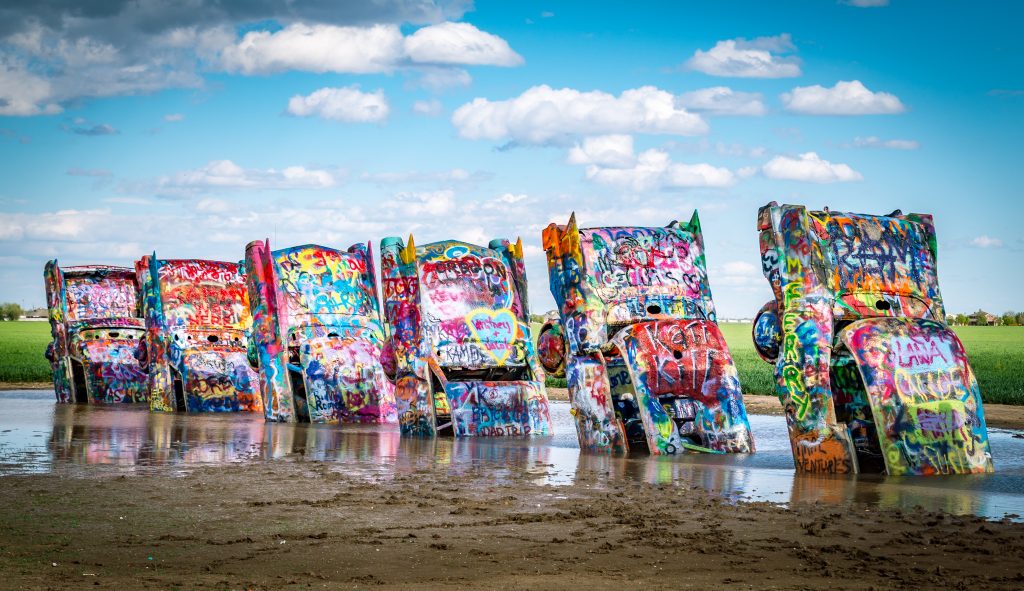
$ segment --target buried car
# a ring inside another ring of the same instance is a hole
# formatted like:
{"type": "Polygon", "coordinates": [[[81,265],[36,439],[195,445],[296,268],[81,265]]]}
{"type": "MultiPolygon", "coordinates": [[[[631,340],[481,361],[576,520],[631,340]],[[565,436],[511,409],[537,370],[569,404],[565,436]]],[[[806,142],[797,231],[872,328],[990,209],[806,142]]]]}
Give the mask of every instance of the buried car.
{"type": "Polygon", "coordinates": [[[560,315],[559,322],[548,321],[542,329],[538,345],[547,370],[565,372],[581,448],[602,451],[648,451],[653,454],[672,454],[685,451],[749,453],[755,451],[736,368],[719,327],[707,277],[702,234],[696,211],[686,225],[674,222],[665,227],[628,227],[578,228],[574,213],[566,226],[551,224],[543,232],[550,284],[560,315]]]}
{"type": "Polygon", "coordinates": [[[753,341],[760,356],[775,365],[776,390],[785,410],[795,465],[799,471],[836,473],[885,472],[891,475],[992,472],[993,468],[980,392],[961,342],[944,321],[944,311],[937,278],[937,246],[932,216],[925,214],[903,214],[898,210],[883,216],[808,210],[804,206],[770,204],[759,209],[758,222],[763,271],[776,297],[755,317],[753,341]]]}
{"type": "Polygon", "coordinates": [[[145,358],[149,373],[151,410],[199,412],[263,411],[257,374],[249,365],[247,358],[247,342],[251,321],[243,268],[240,263],[192,259],[160,260],[153,254],[136,262],[136,271],[143,289],[143,303],[147,332],[145,358]]]}
{"type": "Polygon", "coordinates": [[[411,235],[407,246],[398,238],[385,238],[381,244],[384,314],[392,332],[382,358],[386,372],[396,385],[396,399],[402,434],[420,435],[489,436],[544,435],[551,434],[551,421],[544,381],[546,376],[538,361],[529,330],[527,288],[521,241],[513,245],[503,239],[490,241],[488,248],[456,241],[443,241],[417,247],[411,235]]]}
{"type": "Polygon", "coordinates": [[[397,422],[393,387],[384,374],[380,361],[384,332],[380,318],[372,251],[368,245],[356,244],[344,252],[312,244],[271,251],[268,240],[252,242],[246,248],[246,274],[254,326],[250,349],[252,360],[259,369],[267,419],[273,421],[326,423],[345,422],[397,422]]]}
{"type": "Polygon", "coordinates": [[[148,377],[138,358],[145,334],[144,323],[140,313],[139,291],[135,273],[126,267],[96,265],[61,268],[55,259],[45,265],[44,277],[52,339],[45,352],[51,365],[57,402],[92,403],[131,403],[148,401],[148,377]]]}

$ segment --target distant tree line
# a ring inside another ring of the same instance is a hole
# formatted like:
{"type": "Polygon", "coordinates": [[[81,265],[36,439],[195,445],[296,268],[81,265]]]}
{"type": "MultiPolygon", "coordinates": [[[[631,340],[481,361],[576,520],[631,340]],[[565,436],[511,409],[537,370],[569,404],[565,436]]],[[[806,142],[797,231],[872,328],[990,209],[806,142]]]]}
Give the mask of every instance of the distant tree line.
{"type": "Polygon", "coordinates": [[[19,304],[15,303],[8,303],[10,302],[0,304],[0,320],[5,321],[14,321],[19,320],[23,313],[23,310],[19,304]]]}
{"type": "Polygon", "coordinates": [[[980,309],[972,314],[951,314],[947,317],[947,321],[951,324],[965,326],[969,325],[988,326],[1024,326],[1024,312],[1008,311],[1001,315],[992,314],[980,309]]]}

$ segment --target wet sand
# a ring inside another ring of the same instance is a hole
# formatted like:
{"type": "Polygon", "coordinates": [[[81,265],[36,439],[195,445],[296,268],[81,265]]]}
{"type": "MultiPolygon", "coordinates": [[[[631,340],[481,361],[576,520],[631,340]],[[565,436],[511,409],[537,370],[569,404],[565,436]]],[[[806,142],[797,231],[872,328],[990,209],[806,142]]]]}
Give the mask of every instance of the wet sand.
{"type": "Polygon", "coordinates": [[[345,474],[344,464],[278,462],[197,468],[188,472],[70,479],[54,475],[5,477],[0,496],[0,588],[194,588],[243,589],[314,588],[613,589],[634,588],[885,589],[948,588],[1020,589],[1024,584],[1024,525],[929,513],[878,510],[856,505],[801,504],[792,509],[765,503],[729,504],[683,482],[666,485],[581,480],[573,487],[539,486],[527,470],[495,483],[486,464],[467,466],[457,478],[440,466],[370,479],[345,474]]]}
{"type": "Polygon", "coordinates": [[[778,418],[759,417],[761,451],[750,457],[621,458],[581,453],[574,448],[566,403],[555,403],[562,435],[551,440],[432,440],[400,438],[393,428],[269,425],[251,417],[158,415],[144,411],[54,405],[42,392],[4,398],[0,459],[24,470],[0,478],[0,589],[120,588],[303,589],[307,588],[502,589],[762,588],[767,589],[1024,589],[1024,524],[969,515],[1019,512],[1019,450],[1008,433],[998,436],[996,476],[939,479],[793,477],[778,418]],[[782,504],[748,501],[761,494],[787,490],[782,504]],[[952,512],[943,514],[910,508],[920,504],[952,512]]]}
{"type": "Polygon", "coordinates": [[[6,382],[0,381],[0,392],[4,391],[21,390],[51,390],[55,387],[52,382],[6,382]]]}

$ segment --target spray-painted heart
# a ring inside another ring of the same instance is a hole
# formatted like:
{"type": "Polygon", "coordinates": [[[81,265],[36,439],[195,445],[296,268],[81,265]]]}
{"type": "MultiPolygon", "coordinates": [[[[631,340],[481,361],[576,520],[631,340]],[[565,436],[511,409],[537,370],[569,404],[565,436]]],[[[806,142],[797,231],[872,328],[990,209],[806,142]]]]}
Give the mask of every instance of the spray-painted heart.
{"type": "Polygon", "coordinates": [[[479,308],[466,315],[465,320],[476,340],[480,342],[501,365],[508,358],[512,351],[512,345],[516,333],[517,321],[516,317],[510,309],[493,310],[485,308],[479,308]]]}

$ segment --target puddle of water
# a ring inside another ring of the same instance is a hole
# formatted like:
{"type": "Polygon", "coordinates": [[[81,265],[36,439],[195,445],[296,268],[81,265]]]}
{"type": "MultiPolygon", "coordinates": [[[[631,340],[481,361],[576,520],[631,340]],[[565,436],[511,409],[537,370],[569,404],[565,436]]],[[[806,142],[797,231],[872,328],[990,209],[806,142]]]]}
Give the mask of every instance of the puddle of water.
{"type": "Polygon", "coordinates": [[[615,457],[580,453],[567,402],[550,404],[556,436],[527,439],[401,439],[396,426],[267,424],[259,416],[162,414],[139,408],[56,405],[51,391],[0,392],[0,474],[55,473],[73,477],[90,477],[113,473],[180,473],[192,466],[247,462],[316,460],[336,463],[338,471],[380,480],[427,468],[445,467],[453,475],[496,482],[524,480],[555,485],[599,486],[610,481],[638,481],[706,489],[730,498],[784,503],[819,502],[833,504],[855,501],[876,507],[910,509],[916,506],[958,514],[1017,519],[1024,514],[1024,441],[1005,430],[989,429],[997,473],[992,475],[924,478],[896,478],[871,475],[852,477],[795,475],[783,417],[755,415],[750,417],[758,452],[750,455],[687,455],[676,457],[615,457]]]}

